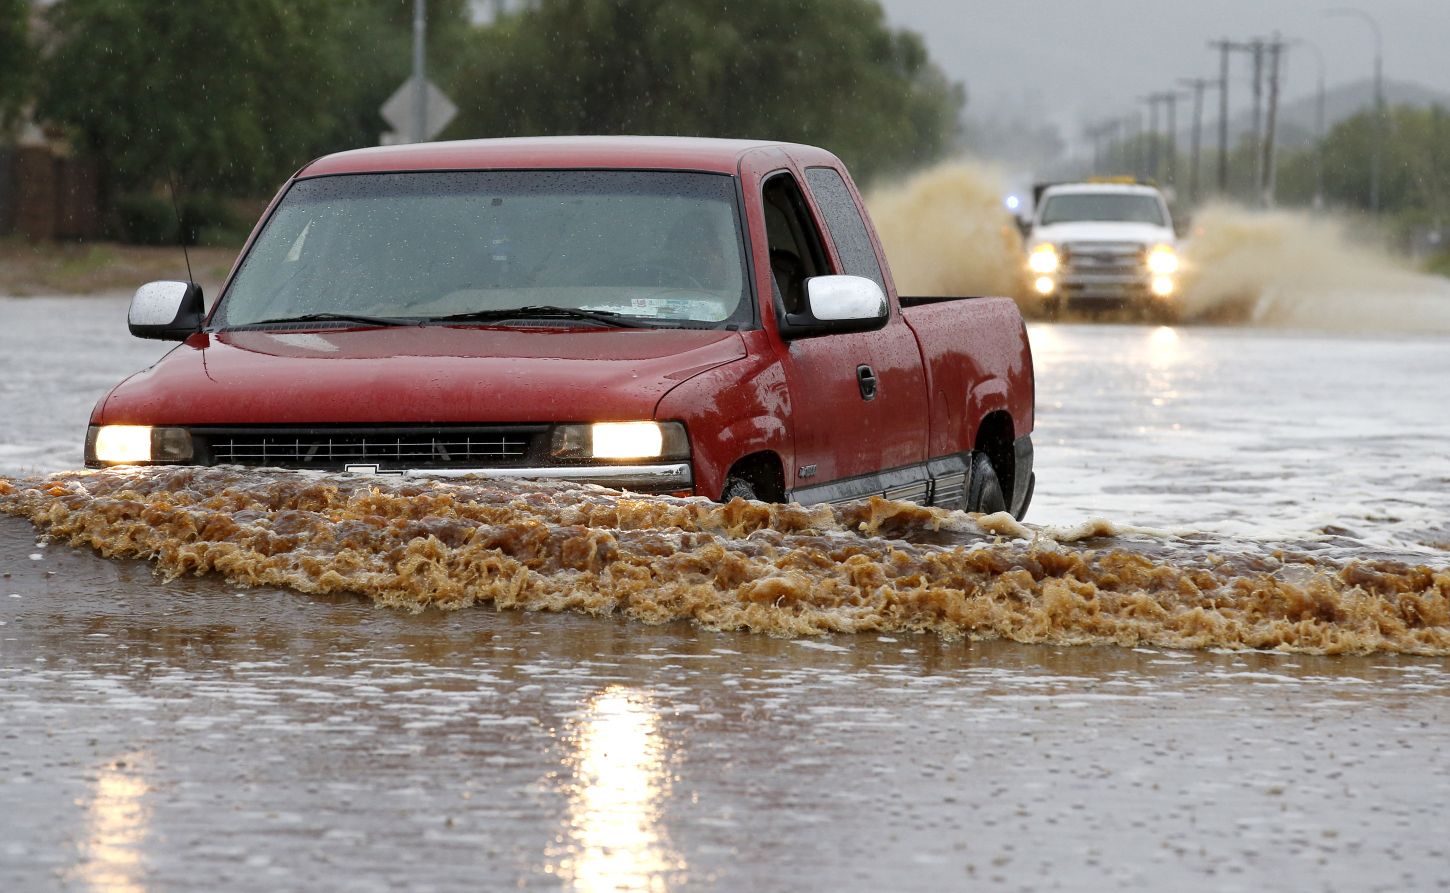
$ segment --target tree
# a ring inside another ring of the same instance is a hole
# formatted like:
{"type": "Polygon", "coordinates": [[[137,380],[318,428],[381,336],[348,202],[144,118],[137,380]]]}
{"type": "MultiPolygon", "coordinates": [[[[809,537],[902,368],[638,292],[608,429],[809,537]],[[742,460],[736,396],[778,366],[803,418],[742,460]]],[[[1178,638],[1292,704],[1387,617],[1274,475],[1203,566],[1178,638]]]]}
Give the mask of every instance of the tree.
{"type": "MultiPolygon", "coordinates": [[[[1386,213],[1443,220],[1450,211],[1450,141],[1450,114],[1436,105],[1428,108],[1397,106],[1387,109],[1384,133],[1381,197],[1381,209],[1386,213]]],[[[1367,210],[1370,205],[1370,170],[1376,131],[1372,112],[1364,112],[1339,122],[1325,137],[1322,146],[1326,199],[1333,205],[1367,210]]],[[[1308,204],[1313,192],[1313,147],[1283,157],[1280,168],[1281,198],[1287,203],[1308,204]]]]}
{"type": "Polygon", "coordinates": [[[478,136],[569,134],[664,134],[781,139],[819,144],[836,151],[862,177],[925,162],[940,154],[953,139],[965,94],[932,64],[918,35],[886,28],[881,7],[872,0],[740,0],[725,7],[712,0],[539,0],[479,30],[450,87],[461,113],[449,136],[478,136]]]}
{"type": "MultiPolygon", "coordinates": [[[[55,36],[43,65],[42,117],[68,126],[78,145],[101,160],[113,189],[145,189],[173,175],[189,189],[252,194],[269,190],[282,178],[321,153],[375,143],[384,125],[376,109],[408,74],[412,4],[401,0],[338,0],[301,4],[288,0],[59,0],[47,15],[55,36]]],[[[465,0],[435,0],[429,5],[434,29],[456,45],[467,25],[465,0]]]]}
{"type": "Polygon", "coordinates": [[[0,0],[0,137],[13,122],[27,96],[33,58],[28,37],[29,0],[0,0]]]}

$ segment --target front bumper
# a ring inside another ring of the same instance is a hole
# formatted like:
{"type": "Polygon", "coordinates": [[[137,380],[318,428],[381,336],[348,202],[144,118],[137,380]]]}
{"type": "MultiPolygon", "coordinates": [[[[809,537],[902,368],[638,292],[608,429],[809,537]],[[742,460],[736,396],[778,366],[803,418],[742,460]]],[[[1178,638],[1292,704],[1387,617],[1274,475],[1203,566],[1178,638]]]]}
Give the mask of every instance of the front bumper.
{"type": "Polygon", "coordinates": [[[693,489],[692,469],[688,463],[672,463],[652,465],[513,467],[489,468],[453,468],[381,469],[375,465],[359,463],[346,466],[343,472],[356,474],[399,475],[409,477],[443,479],[483,476],[500,478],[560,480],[597,484],[606,487],[643,493],[674,493],[693,489]]]}
{"type": "Polygon", "coordinates": [[[1150,294],[1151,279],[1146,275],[1119,275],[1075,272],[1069,270],[1057,278],[1057,292],[1067,299],[1108,300],[1128,300],[1146,297],[1150,294]]]}

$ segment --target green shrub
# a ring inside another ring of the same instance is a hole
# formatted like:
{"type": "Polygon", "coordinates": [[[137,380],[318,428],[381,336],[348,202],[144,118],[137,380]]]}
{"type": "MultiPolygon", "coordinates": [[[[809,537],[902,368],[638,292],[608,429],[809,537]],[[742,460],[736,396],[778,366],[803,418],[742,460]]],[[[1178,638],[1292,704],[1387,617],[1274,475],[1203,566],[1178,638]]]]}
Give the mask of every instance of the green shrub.
{"type": "Polygon", "coordinates": [[[183,197],[180,201],[180,220],[168,194],[142,193],[126,193],[117,198],[113,206],[117,238],[126,243],[149,245],[177,245],[179,232],[185,233],[187,245],[239,244],[246,236],[245,230],[238,235],[239,225],[225,198],[210,194],[199,194],[183,197]]]}
{"type": "Polygon", "coordinates": [[[224,199],[216,195],[203,193],[187,196],[181,199],[180,206],[182,227],[188,245],[209,244],[217,232],[228,232],[236,227],[234,216],[224,199]]]}
{"type": "Polygon", "coordinates": [[[117,197],[113,203],[113,213],[115,224],[115,234],[119,241],[135,244],[150,245],[177,244],[178,224],[175,212],[169,200],[149,193],[128,193],[117,197]]]}

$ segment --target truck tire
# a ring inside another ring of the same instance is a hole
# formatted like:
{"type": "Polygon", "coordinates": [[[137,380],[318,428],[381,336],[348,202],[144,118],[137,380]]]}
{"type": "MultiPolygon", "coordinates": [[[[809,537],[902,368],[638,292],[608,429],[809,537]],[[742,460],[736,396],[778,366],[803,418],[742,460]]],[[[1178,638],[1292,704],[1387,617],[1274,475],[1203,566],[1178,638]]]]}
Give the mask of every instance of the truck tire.
{"type": "Polygon", "coordinates": [[[974,455],[972,470],[970,491],[966,505],[966,511],[989,514],[1008,510],[1001,488],[999,479],[989,457],[985,453],[979,452],[974,455]]]}
{"type": "Polygon", "coordinates": [[[743,478],[732,476],[726,479],[720,499],[721,503],[727,503],[736,497],[752,501],[759,500],[752,482],[743,478]]]}

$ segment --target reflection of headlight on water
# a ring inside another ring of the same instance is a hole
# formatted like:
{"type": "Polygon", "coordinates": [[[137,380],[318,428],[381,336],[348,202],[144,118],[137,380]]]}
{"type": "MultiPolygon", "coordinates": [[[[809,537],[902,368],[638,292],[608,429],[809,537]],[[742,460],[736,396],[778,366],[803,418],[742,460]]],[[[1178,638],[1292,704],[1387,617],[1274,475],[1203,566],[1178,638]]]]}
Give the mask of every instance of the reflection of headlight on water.
{"type": "Polygon", "coordinates": [[[590,703],[578,732],[577,779],[569,810],[570,857],[558,868],[576,891],[649,891],[665,888],[670,877],[685,868],[683,860],[672,854],[664,837],[660,814],[661,802],[668,791],[669,777],[663,740],[658,727],[658,707],[645,695],[618,685],[598,694],[590,703]]]}
{"type": "Polygon", "coordinates": [[[87,835],[82,847],[86,859],[76,870],[77,877],[92,889],[128,893],[141,893],[146,889],[143,845],[150,830],[150,811],[144,802],[150,788],[138,770],[118,768],[137,763],[141,755],[131,754],[125,759],[104,767],[94,782],[94,792],[88,807],[87,835]]]}

